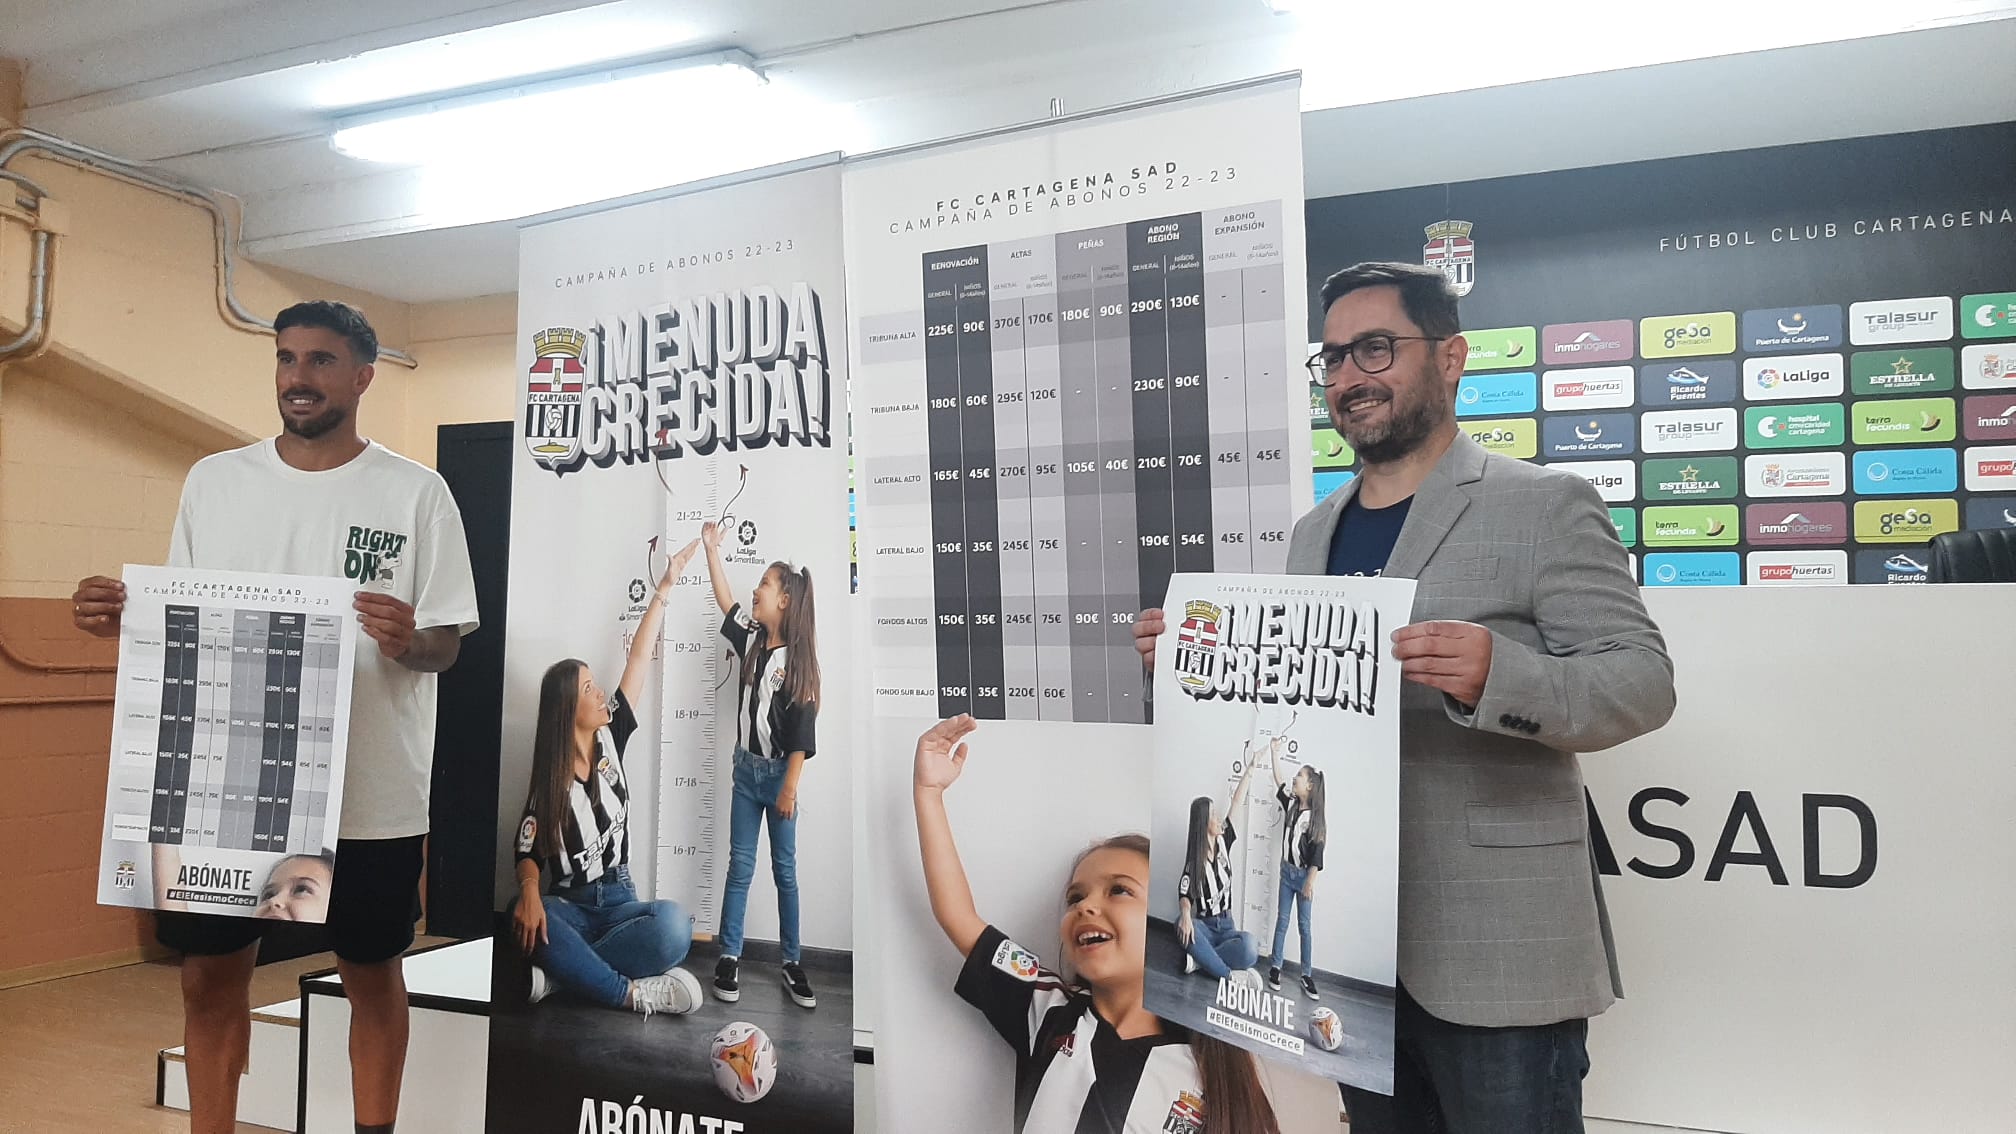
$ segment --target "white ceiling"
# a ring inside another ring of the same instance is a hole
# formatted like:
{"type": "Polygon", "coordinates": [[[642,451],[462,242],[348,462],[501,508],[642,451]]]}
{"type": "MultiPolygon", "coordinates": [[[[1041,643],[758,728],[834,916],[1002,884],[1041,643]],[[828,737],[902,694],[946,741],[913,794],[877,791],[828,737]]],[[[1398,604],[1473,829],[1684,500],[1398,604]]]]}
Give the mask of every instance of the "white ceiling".
{"type": "Polygon", "coordinates": [[[333,152],[326,135],[342,111],[601,62],[737,47],[754,55],[775,84],[851,113],[852,126],[821,148],[863,152],[1045,117],[1056,98],[1068,113],[1286,70],[1304,71],[1305,106],[1347,108],[1305,114],[1305,162],[1312,194],[1619,160],[2011,117],[2016,110],[2016,3],[1988,0],[1697,0],[1685,10],[1587,0],[1557,0],[1537,19],[1534,6],[1466,0],[1416,0],[1404,5],[1304,0],[1295,16],[1275,16],[1263,0],[626,0],[596,5],[534,0],[0,0],[0,55],[24,63],[27,124],[127,157],[148,160],[246,199],[247,252],[266,261],[413,302],[500,292],[515,288],[516,226],[509,221],[449,227],[425,206],[428,169],[369,165],[333,152]]]}

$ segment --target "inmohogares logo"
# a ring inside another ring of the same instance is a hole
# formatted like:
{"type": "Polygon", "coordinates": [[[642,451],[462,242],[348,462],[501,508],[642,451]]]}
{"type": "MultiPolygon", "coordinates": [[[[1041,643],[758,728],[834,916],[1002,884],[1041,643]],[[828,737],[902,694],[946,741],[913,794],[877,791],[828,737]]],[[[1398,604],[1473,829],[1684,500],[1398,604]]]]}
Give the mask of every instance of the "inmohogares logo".
{"type": "Polygon", "coordinates": [[[1760,545],[1787,544],[1842,544],[1847,542],[1849,531],[1848,509],[1845,503],[1837,501],[1801,501],[1797,502],[1750,504],[1745,511],[1745,527],[1749,542],[1760,545]]]}
{"type": "Polygon", "coordinates": [[[1903,299],[1868,301],[1851,304],[1848,317],[1850,342],[1858,346],[1868,346],[1942,341],[1952,337],[1954,330],[1953,300],[1949,295],[1903,299]]]}
{"type": "Polygon", "coordinates": [[[1726,451],[1735,449],[1738,439],[1737,417],[1733,408],[1647,412],[1640,417],[1641,449],[1647,453],[1726,451]]]}
{"type": "Polygon", "coordinates": [[[1815,550],[1811,551],[1778,551],[1749,553],[1746,560],[1747,582],[1753,585],[1770,586],[1818,586],[1845,585],[1849,582],[1847,552],[1843,550],[1815,550]]]}
{"type": "Polygon", "coordinates": [[[1451,288],[1458,297],[1467,296],[1476,283],[1476,247],[1471,235],[1474,226],[1472,222],[1456,220],[1443,220],[1427,226],[1424,230],[1426,241],[1423,248],[1423,264],[1441,271],[1449,281],[1451,288]]]}
{"type": "Polygon", "coordinates": [[[525,443],[536,464],[555,471],[580,458],[581,432],[585,369],[582,359],[587,340],[586,333],[571,327],[552,327],[535,332],[533,339],[535,358],[526,375],[525,443]]]}
{"type": "Polygon", "coordinates": [[[1962,404],[1961,412],[1964,434],[1967,439],[1973,441],[2016,440],[2016,393],[1993,395],[1979,395],[1966,398],[1962,404]]]}
{"type": "Polygon", "coordinates": [[[1629,319],[1593,322],[1547,325],[1542,328],[1542,352],[1545,363],[1553,365],[1573,365],[1628,360],[1634,356],[1633,325],[1629,319]]]}

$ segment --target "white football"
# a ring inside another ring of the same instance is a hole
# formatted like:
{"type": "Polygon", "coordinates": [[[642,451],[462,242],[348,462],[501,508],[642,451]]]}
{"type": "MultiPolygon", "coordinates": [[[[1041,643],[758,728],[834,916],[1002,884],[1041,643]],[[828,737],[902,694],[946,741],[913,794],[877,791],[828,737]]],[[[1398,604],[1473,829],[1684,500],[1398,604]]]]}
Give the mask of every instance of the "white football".
{"type": "Polygon", "coordinates": [[[1326,1051],[1335,1051],[1340,1047],[1345,1035],[1341,1021],[1334,1011],[1327,1007],[1318,1007],[1311,1015],[1309,1029],[1314,1042],[1326,1051]]]}
{"type": "Polygon", "coordinates": [[[772,1041],[763,1030],[749,1022],[733,1022],[722,1028],[713,1039],[710,1052],[711,1067],[717,1087],[730,1098],[742,1103],[752,1103],[764,1097],[775,1083],[777,1072],[776,1054],[772,1041]]]}

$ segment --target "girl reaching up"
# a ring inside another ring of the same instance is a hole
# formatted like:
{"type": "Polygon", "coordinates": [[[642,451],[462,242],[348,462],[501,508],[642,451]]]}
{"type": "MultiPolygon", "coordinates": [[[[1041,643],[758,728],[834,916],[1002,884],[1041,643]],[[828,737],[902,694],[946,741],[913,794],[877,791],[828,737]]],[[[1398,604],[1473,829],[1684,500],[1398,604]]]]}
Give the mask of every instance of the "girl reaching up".
{"type": "Polygon", "coordinates": [[[1163,1134],[1180,1115],[1210,1134],[1279,1134],[1279,1127],[1250,1054],[1161,1020],[1143,1008],[1149,844],[1141,835],[1119,835],[1097,843],[1074,859],[1064,891],[1059,944],[1070,978],[1044,967],[1034,954],[1011,940],[977,913],[942,798],[962,772],[975,719],[963,716],[941,722],[920,736],[914,755],[913,796],[925,880],[934,916],[965,962],[955,991],[984,1015],[1016,1055],[1015,1131],[1021,1134],[1163,1134]]]}
{"type": "Polygon", "coordinates": [[[810,1010],[817,998],[801,965],[799,898],[795,859],[798,792],[804,765],[816,752],[815,726],[821,690],[811,572],[777,561],[766,568],[745,613],[734,598],[719,549],[723,531],[710,522],[702,530],[714,595],[724,616],[721,631],[735,653],[739,667],[730,833],[731,849],[721,920],[720,949],[713,994],[728,1003],[740,998],[739,965],[747,903],[761,828],[768,825],[772,872],[778,896],[783,985],[795,1003],[810,1010]]]}
{"type": "Polygon", "coordinates": [[[1278,992],[1291,903],[1296,908],[1301,947],[1301,984],[1306,995],[1313,1000],[1321,998],[1314,979],[1312,922],[1312,903],[1316,879],[1323,866],[1326,837],[1324,775],[1312,765],[1304,763],[1289,783],[1281,780],[1277,755],[1283,739],[1277,736],[1269,744],[1270,765],[1284,819],[1276,918],[1268,979],[1269,987],[1278,992]]]}
{"type": "Polygon", "coordinates": [[[637,627],[615,695],[606,695],[585,663],[571,658],[552,664],[542,679],[535,727],[531,784],[517,842],[517,874],[521,889],[513,914],[519,947],[533,959],[531,1000],[542,1000],[555,984],[596,1003],[643,1013],[687,1014],[703,999],[697,979],[678,966],[690,947],[693,920],[672,901],[638,901],[630,880],[627,820],[629,789],[624,767],[625,744],[638,727],[633,705],[642,689],[670,590],[698,547],[696,540],[673,557],[637,627]],[[552,890],[541,897],[542,876],[552,879],[552,890]]]}

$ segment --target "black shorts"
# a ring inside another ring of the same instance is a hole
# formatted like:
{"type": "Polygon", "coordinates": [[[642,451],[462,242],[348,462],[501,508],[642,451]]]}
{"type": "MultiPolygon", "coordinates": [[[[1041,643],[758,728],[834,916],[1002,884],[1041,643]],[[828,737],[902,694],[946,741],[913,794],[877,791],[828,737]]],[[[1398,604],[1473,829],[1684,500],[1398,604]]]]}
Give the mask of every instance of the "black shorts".
{"type": "MultiPolygon", "coordinates": [[[[419,914],[418,883],[425,860],[425,834],[384,840],[339,839],[329,899],[328,921],[323,930],[329,947],[343,960],[365,964],[382,962],[402,954],[414,941],[414,926],[419,914]]],[[[235,953],[261,939],[274,922],[258,918],[161,911],[156,914],[159,943],[186,955],[215,956],[235,953]]]]}

